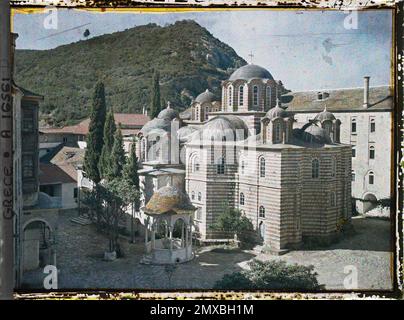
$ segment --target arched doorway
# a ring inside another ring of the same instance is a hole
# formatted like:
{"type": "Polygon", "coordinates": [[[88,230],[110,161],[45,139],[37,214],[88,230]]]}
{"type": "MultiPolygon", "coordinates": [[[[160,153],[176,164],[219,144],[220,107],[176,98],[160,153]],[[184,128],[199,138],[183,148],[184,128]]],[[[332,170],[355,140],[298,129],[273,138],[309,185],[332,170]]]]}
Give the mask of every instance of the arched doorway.
{"type": "Polygon", "coordinates": [[[27,223],[23,229],[23,271],[35,270],[37,268],[46,266],[48,264],[52,264],[52,257],[53,233],[48,223],[42,220],[34,220],[27,223]]]}
{"type": "Polygon", "coordinates": [[[369,193],[365,195],[363,201],[363,213],[365,213],[377,207],[377,200],[376,196],[370,193],[369,193]]]}
{"type": "Polygon", "coordinates": [[[265,240],[265,226],[264,222],[260,222],[259,226],[258,230],[259,228],[259,234],[262,240],[265,240]]]}

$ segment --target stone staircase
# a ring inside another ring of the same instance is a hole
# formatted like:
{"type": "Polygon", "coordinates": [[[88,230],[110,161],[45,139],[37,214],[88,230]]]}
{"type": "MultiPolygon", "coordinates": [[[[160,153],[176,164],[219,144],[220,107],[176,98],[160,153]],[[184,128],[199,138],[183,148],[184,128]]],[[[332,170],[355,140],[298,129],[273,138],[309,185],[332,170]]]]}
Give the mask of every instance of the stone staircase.
{"type": "Polygon", "coordinates": [[[88,217],[87,215],[83,215],[70,219],[71,222],[79,224],[83,226],[92,224],[92,222],[88,217]]]}

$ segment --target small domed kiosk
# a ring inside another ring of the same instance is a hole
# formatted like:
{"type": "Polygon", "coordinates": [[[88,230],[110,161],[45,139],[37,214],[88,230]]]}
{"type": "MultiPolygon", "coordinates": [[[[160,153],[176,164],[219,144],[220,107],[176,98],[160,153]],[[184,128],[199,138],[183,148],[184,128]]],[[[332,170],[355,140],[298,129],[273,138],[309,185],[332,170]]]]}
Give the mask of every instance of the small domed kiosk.
{"type": "Polygon", "coordinates": [[[147,204],[142,210],[147,216],[146,222],[145,241],[145,253],[141,262],[147,264],[173,264],[186,262],[191,260],[195,257],[192,248],[192,218],[196,208],[192,205],[188,196],[174,186],[168,185],[157,190],[153,195],[147,204]]]}

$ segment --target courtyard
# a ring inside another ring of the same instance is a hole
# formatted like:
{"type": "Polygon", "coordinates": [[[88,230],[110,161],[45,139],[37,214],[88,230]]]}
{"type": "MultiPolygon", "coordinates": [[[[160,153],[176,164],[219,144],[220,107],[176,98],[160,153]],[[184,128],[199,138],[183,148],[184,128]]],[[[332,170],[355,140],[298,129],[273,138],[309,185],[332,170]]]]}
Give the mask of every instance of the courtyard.
{"type": "MultiPolygon", "coordinates": [[[[94,225],[81,225],[71,222],[72,214],[60,213],[57,240],[58,288],[63,289],[94,289],[98,288],[143,289],[211,289],[217,280],[221,279],[224,274],[235,272],[247,267],[247,262],[254,258],[265,260],[283,260],[292,264],[313,265],[318,275],[318,281],[327,289],[344,290],[344,279],[348,276],[357,274],[357,289],[391,289],[391,274],[390,221],[376,218],[357,217],[353,219],[354,233],[338,243],[326,248],[292,251],[281,256],[273,256],[252,250],[244,250],[213,246],[195,248],[196,257],[190,262],[178,265],[171,269],[161,266],[140,264],[144,248],[144,239],[138,237],[133,245],[126,238],[120,241],[125,256],[111,262],[103,261],[103,254],[108,245],[108,239],[96,230],[94,225]]],[[[39,288],[45,275],[40,272],[26,273],[24,281],[31,287],[39,288]]]]}

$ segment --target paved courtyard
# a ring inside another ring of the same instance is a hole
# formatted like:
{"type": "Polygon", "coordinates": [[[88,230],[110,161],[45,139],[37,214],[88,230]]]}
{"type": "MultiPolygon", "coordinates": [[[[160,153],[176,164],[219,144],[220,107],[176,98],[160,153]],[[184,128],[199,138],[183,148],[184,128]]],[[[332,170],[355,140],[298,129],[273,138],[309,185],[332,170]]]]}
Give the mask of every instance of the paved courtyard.
{"type": "MultiPolygon", "coordinates": [[[[248,261],[256,257],[263,260],[274,259],[281,259],[288,262],[315,266],[319,282],[329,289],[344,289],[344,279],[348,274],[343,272],[352,272],[352,265],[357,271],[359,289],[387,289],[391,288],[390,271],[390,221],[371,218],[355,218],[353,222],[355,230],[355,234],[330,247],[324,249],[293,251],[279,257],[262,254],[252,251],[246,251],[213,247],[196,248],[196,258],[190,262],[178,265],[170,276],[165,267],[139,264],[144,250],[143,239],[136,239],[137,243],[131,244],[126,240],[121,241],[125,256],[112,262],[103,261],[103,253],[109,244],[106,237],[96,231],[93,225],[84,226],[70,222],[71,215],[61,214],[59,223],[57,241],[57,261],[59,273],[58,282],[60,288],[96,288],[165,289],[169,288],[198,289],[208,289],[213,287],[214,283],[227,273],[231,273],[245,268],[248,261]]],[[[36,273],[37,283],[41,283],[36,273]]],[[[26,277],[29,281],[30,274],[26,277]]]]}

